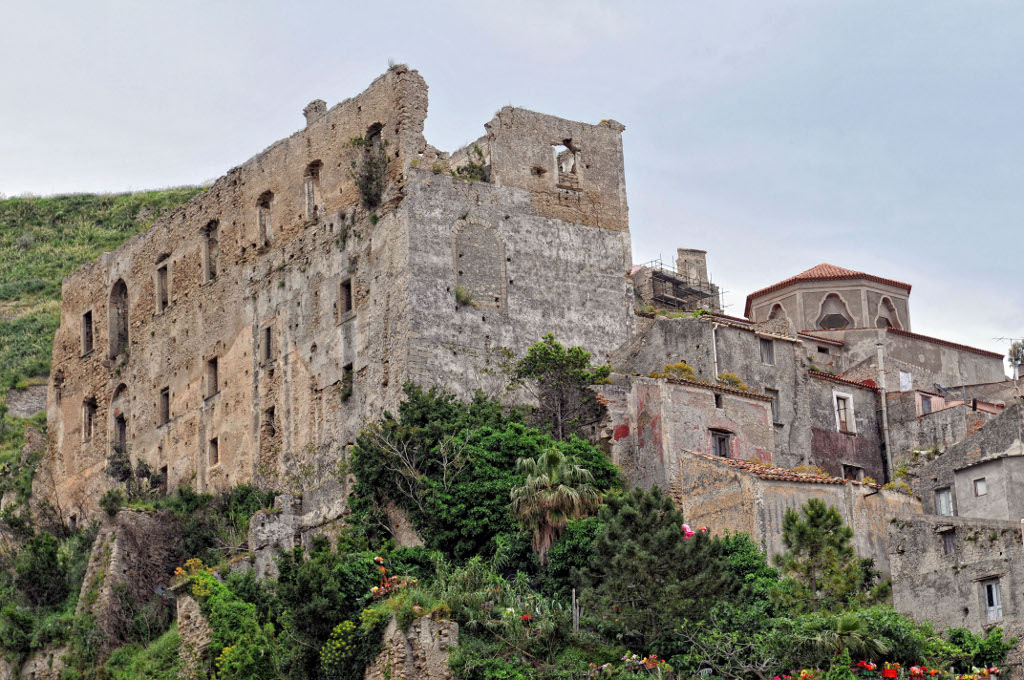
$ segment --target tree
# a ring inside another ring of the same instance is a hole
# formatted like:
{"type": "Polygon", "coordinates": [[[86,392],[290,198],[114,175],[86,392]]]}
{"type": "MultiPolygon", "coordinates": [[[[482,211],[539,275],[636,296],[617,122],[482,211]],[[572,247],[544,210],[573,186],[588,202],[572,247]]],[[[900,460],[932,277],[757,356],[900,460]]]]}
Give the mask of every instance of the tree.
{"type": "Polygon", "coordinates": [[[1007,357],[1013,369],[1013,379],[1018,381],[1020,374],[1020,367],[1024,362],[1024,339],[1019,339],[1012,342],[1007,353],[1007,357]]]}
{"type": "Polygon", "coordinates": [[[526,475],[523,484],[511,490],[511,511],[523,525],[533,532],[533,547],[542,566],[547,564],[547,551],[564,530],[569,520],[582,517],[593,511],[600,503],[600,495],[590,483],[593,479],[593,475],[573,459],[552,446],[536,458],[519,458],[516,469],[526,475]]]}
{"type": "Polygon", "coordinates": [[[849,671],[849,657],[851,653],[859,658],[876,658],[889,652],[889,647],[878,636],[874,635],[865,621],[856,613],[851,612],[838,616],[814,619],[797,633],[797,640],[812,653],[836,659],[846,654],[846,670],[849,671]]]}
{"type": "Polygon", "coordinates": [[[59,556],[59,544],[56,538],[48,532],[44,531],[31,537],[23,548],[17,555],[15,563],[15,584],[33,606],[49,606],[56,605],[66,597],[70,589],[67,579],[66,561],[59,556]]]}
{"type": "Polygon", "coordinates": [[[684,620],[699,621],[706,618],[711,606],[719,600],[732,600],[739,596],[741,585],[724,564],[721,542],[701,530],[689,539],[684,538],[683,515],[657,486],[649,491],[634,489],[625,494],[607,496],[598,516],[603,524],[593,548],[593,554],[584,579],[583,599],[586,610],[597,618],[604,632],[638,652],[650,650],[656,641],[668,639],[684,620]]]}
{"type": "Polygon", "coordinates": [[[777,598],[798,611],[830,610],[856,603],[869,604],[879,599],[887,589],[888,583],[872,585],[876,574],[872,564],[867,564],[857,557],[851,544],[853,530],[844,524],[839,512],[819,499],[812,498],[797,512],[791,508],[786,511],[783,521],[783,542],[788,552],[774,557],[775,564],[788,578],[776,591],[777,598]]]}
{"type": "Polygon", "coordinates": [[[582,428],[598,421],[603,415],[605,409],[588,388],[592,385],[606,381],[611,369],[606,365],[594,367],[590,364],[591,354],[577,346],[567,348],[557,342],[552,334],[546,334],[542,341],[531,346],[526,355],[515,365],[514,378],[518,381],[530,382],[538,404],[534,412],[536,421],[549,427],[553,437],[562,441],[572,434],[580,434],[582,428]]]}

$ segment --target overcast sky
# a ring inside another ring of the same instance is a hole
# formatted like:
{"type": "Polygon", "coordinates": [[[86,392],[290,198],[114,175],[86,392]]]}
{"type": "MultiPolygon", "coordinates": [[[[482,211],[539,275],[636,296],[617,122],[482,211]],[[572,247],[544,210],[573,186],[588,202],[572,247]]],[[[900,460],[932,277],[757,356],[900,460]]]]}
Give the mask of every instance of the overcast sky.
{"type": "Polygon", "coordinates": [[[479,136],[496,110],[508,103],[591,123],[611,117],[627,125],[624,138],[634,262],[673,257],[676,247],[706,248],[713,279],[726,291],[727,312],[742,315],[745,294],[824,261],[912,283],[912,329],[1003,352],[1007,344],[994,338],[1024,335],[1024,288],[1018,268],[1024,253],[1024,2],[707,1],[637,2],[278,2],[207,0],[200,2],[4,2],[0,14],[0,191],[5,195],[137,190],[209,181],[303,125],[302,108],[313,98],[335,103],[364,89],[394,59],[419,70],[431,88],[426,138],[438,148],[451,150],[479,136]]]}

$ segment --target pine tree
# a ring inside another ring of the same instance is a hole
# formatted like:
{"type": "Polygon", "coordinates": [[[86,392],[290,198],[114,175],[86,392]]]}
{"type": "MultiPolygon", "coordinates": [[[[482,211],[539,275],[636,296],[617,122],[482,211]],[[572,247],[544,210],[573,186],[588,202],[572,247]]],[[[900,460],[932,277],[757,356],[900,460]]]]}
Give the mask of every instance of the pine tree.
{"type": "Polygon", "coordinates": [[[684,619],[699,620],[705,617],[708,609],[722,598],[737,598],[741,585],[725,566],[721,540],[710,538],[706,532],[698,532],[690,539],[684,538],[682,512],[676,509],[671,499],[655,487],[648,491],[634,489],[627,494],[608,496],[598,516],[604,524],[594,544],[594,553],[585,576],[584,605],[586,612],[600,620],[604,629],[636,652],[651,650],[654,642],[676,629],[684,619]]]}
{"type": "Polygon", "coordinates": [[[775,564],[788,579],[775,593],[783,603],[797,610],[828,611],[856,603],[869,604],[878,599],[889,584],[873,585],[867,576],[873,573],[857,556],[851,543],[854,531],[845,525],[838,511],[819,499],[811,499],[798,511],[787,509],[783,522],[783,542],[788,552],[774,557],[775,564]]]}

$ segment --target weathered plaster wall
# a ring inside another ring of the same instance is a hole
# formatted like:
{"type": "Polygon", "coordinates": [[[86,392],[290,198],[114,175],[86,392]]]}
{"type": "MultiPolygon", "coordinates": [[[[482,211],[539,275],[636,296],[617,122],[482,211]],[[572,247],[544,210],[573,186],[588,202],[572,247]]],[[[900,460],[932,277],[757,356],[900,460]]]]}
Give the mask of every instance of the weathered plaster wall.
{"type": "Polygon", "coordinates": [[[947,627],[966,628],[979,634],[992,624],[1002,625],[1008,637],[1021,635],[1023,618],[1021,592],[1024,587],[1024,559],[1019,522],[928,515],[898,516],[889,526],[894,608],[918,620],[930,619],[938,630],[947,627]],[[986,615],[983,580],[999,578],[1003,618],[990,622],[986,615]],[[945,553],[943,533],[953,532],[956,547],[952,553],[945,553]]]}
{"type": "Polygon", "coordinates": [[[894,463],[899,464],[911,458],[910,452],[937,448],[942,450],[977,432],[994,415],[983,411],[975,411],[965,404],[935,410],[931,413],[918,415],[920,396],[917,392],[897,392],[886,395],[890,427],[890,441],[894,454],[894,463]]]}
{"type": "Polygon", "coordinates": [[[833,380],[821,374],[812,374],[812,379],[808,383],[807,407],[810,413],[811,427],[811,461],[833,476],[843,477],[843,465],[861,467],[866,475],[880,482],[887,481],[882,447],[877,393],[872,388],[833,380]],[[840,431],[836,411],[836,395],[844,395],[852,400],[855,427],[852,432],[840,431]]]}
{"type": "Polygon", "coordinates": [[[844,305],[851,322],[849,328],[875,328],[883,299],[890,301],[894,309],[888,311],[888,316],[895,316],[894,325],[904,329],[910,330],[908,291],[902,288],[862,279],[819,281],[800,281],[757,298],[752,302],[750,317],[758,322],[768,319],[774,305],[780,304],[799,331],[818,329],[824,300],[830,294],[836,294],[844,305]]]}

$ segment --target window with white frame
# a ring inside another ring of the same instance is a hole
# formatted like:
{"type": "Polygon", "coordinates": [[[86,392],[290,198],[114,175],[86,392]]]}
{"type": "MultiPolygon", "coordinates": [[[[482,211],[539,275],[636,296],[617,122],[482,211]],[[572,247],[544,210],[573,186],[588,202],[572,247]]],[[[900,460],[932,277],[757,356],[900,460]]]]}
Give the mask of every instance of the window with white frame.
{"type": "Polygon", "coordinates": [[[943,516],[953,516],[952,495],[950,487],[935,489],[935,506],[937,514],[943,516]]]}
{"type": "Polygon", "coordinates": [[[851,394],[834,392],[834,408],[836,419],[837,430],[840,432],[854,434],[856,433],[856,427],[853,406],[853,398],[851,394]]]}
{"type": "Polygon", "coordinates": [[[981,581],[983,592],[984,603],[986,610],[986,621],[989,623],[1002,619],[1003,614],[1001,604],[1000,584],[998,578],[994,578],[981,581]]]}
{"type": "Polygon", "coordinates": [[[973,481],[974,495],[977,497],[979,497],[987,495],[987,483],[986,478],[980,478],[973,481]]]}

